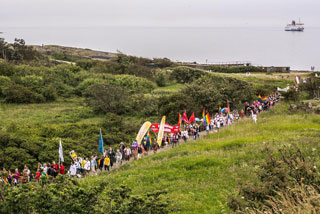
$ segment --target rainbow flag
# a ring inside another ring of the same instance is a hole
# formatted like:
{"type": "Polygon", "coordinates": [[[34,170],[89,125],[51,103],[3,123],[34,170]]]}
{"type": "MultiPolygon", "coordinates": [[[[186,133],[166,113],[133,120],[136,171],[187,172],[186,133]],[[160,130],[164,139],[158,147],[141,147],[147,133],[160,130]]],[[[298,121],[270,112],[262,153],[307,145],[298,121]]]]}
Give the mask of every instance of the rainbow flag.
{"type": "Polygon", "coordinates": [[[264,103],[267,99],[267,97],[266,96],[262,97],[261,98],[261,94],[259,94],[258,99],[258,100],[260,103],[264,103]]]}
{"type": "Polygon", "coordinates": [[[219,107],[218,111],[220,114],[221,108],[220,104],[219,107]]]}
{"type": "Polygon", "coordinates": [[[4,184],[8,184],[7,178],[3,177],[2,181],[3,181],[4,184]]]}
{"type": "Polygon", "coordinates": [[[182,120],[181,115],[179,112],[179,118],[178,125],[180,128],[182,120]]]}
{"type": "Polygon", "coordinates": [[[147,142],[149,142],[150,147],[152,147],[152,143],[150,133],[148,130],[147,138],[147,142]]]}
{"type": "Polygon", "coordinates": [[[229,119],[230,117],[230,109],[229,100],[227,98],[227,106],[228,110],[227,115],[229,119]]]}
{"type": "Polygon", "coordinates": [[[44,176],[48,179],[49,177],[47,173],[46,172],[42,172],[41,175],[41,177],[44,176]]]}
{"type": "Polygon", "coordinates": [[[206,117],[205,112],[205,108],[203,108],[203,114],[202,112],[203,122],[204,126],[207,126],[206,117]]]}
{"type": "Polygon", "coordinates": [[[211,123],[209,113],[207,113],[206,118],[206,122],[209,126],[211,123]]]}

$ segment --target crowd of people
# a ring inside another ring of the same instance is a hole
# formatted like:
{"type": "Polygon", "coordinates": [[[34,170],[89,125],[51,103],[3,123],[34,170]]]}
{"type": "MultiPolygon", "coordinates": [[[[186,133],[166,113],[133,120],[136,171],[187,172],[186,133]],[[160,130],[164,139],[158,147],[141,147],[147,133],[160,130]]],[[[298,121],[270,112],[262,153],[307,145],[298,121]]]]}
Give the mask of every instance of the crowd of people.
{"type": "Polygon", "coordinates": [[[240,113],[236,110],[228,112],[218,112],[210,119],[210,123],[203,127],[201,121],[190,124],[185,124],[179,133],[174,133],[164,136],[160,145],[157,143],[156,138],[152,143],[149,138],[145,137],[139,145],[136,140],[130,145],[125,146],[123,142],[121,142],[115,151],[111,146],[99,156],[95,155],[90,157],[79,157],[74,153],[70,153],[72,160],[69,170],[67,172],[63,163],[38,163],[37,170],[34,175],[26,164],[24,168],[20,174],[18,167],[12,172],[3,168],[1,172],[0,183],[12,185],[16,185],[33,181],[40,182],[51,177],[55,177],[59,174],[63,175],[67,174],[73,177],[83,177],[90,174],[95,176],[98,172],[109,171],[113,168],[117,168],[125,162],[132,160],[140,159],[149,153],[147,152],[151,151],[155,154],[159,148],[168,147],[168,146],[175,147],[182,141],[187,142],[189,138],[195,140],[201,137],[201,130],[205,130],[206,132],[213,131],[217,132],[222,127],[228,126],[240,119],[247,117],[252,117],[253,121],[257,123],[257,114],[267,110],[273,106],[280,100],[280,93],[274,93],[263,101],[259,100],[254,101],[251,105],[246,102],[244,109],[241,110],[240,113]]]}

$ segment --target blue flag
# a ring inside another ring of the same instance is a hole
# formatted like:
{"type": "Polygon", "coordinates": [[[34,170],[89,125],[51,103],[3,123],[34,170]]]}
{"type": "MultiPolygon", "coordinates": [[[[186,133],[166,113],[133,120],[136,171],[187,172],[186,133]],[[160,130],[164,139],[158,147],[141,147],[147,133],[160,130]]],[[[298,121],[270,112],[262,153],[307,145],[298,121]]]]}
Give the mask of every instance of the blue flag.
{"type": "Polygon", "coordinates": [[[99,152],[103,154],[103,143],[104,145],[102,134],[100,129],[99,140],[99,152]]]}

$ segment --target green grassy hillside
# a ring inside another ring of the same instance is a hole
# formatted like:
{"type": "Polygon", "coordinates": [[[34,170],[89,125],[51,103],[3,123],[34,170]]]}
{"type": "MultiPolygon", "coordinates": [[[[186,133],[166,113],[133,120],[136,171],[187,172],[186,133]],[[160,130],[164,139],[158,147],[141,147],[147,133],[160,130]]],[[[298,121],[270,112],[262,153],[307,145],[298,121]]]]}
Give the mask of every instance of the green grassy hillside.
{"type": "Polygon", "coordinates": [[[270,144],[272,148],[278,148],[283,146],[296,144],[307,151],[312,150],[319,154],[320,148],[318,144],[320,133],[320,115],[298,113],[290,114],[287,110],[289,104],[282,103],[271,110],[258,116],[258,123],[254,124],[250,119],[246,119],[237,123],[230,127],[224,129],[218,133],[212,134],[196,142],[190,142],[168,151],[144,158],[144,159],[132,162],[110,173],[104,173],[99,176],[86,178],[81,181],[83,186],[90,186],[94,185],[101,180],[106,180],[113,186],[118,186],[122,184],[126,184],[137,194],[145,193],[157,190],[167,190],[172,207],[176,208],[179,213],[228,213],[227,201],[231,194],[237,194],[239,184],[249,182],[255,180],[255,172],[259,170],[258,163],[264,159],[265,155],[262,151],[266,144],[270,144]]]}

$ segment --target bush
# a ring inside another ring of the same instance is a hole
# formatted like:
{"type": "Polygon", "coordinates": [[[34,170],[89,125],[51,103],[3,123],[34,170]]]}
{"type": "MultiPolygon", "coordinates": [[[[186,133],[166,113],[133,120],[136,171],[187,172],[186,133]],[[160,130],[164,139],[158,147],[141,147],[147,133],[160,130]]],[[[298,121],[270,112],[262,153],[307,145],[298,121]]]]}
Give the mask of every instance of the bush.
{"type": "Polygon", "coordinates": [[[300,100],[300,92],[294,89],[291,89],[286,92],[283,92],[282,94],[286,101],[293,101],[295,102],[300,100]]]}
{"type": "Polygon", "coordinates": [[[203,76],[206,75],[206,72],[202,70],[192,68],[188,67],[180,66],[175,68],[174,68],[171,74],[171,78],[176,80],[179,83],[191,83],[197,79],[198,79],[203,76]]]}
{"type": "Polygon", "coordinates": [[[5,76],[13,76],[15,74],[16,70],[14,66],[14,65],[11,64],[5,61],[0,59],[0,75],[5,76]]]}
{"type": "Polygon", "coordinates": [[[42,185],[33,182],[13,188],[7,185],[2,187],[0,193],[0,213],[32,213],[36,214],[67,213],[93,213],[99,203],[99,196],[105,187],[105,183],[101,182],[94,187],[82,188],[76,180],[71,179],[67,176],[58,175],[56,179],[53,179],[53,182],[49,184],[42,183],[42,185]]]}
{"type": "Polygon", "coordinates": [[[319,192],[320,181],[319,172],[315,164],[315,160],[306,157],[299,148],[284,148],[279,150],[280,154],[280,157],[275,155],[273,151],[268,146],[263,151],[267,156],[266,160],[260,164],[260,170],[258,173],[258,183],[248,183],[243,185],[240,190],[239,195],[231,197],[228,203],[229,207],[236,211],[245,211],[249,208],[254,209],[259,209],[266,206],[272,207],[266,203],[272,197],[276,197],[279,192],[286,194],[286,192],[289,188],[293,188],[297,185],[308,185],[314,187],[319,192]]]}
{"type": "Polygon", "coordinates": [[[10,78],[5,76],[0,76],[0,97],[4,96],[4,92],[8,86],[12,84],[12,82],[10,78]]]}
{"type": "Polygon", "coordinates": [[[166,83],[165,78],[165,74],[161,71],[157,71],[155,75],[156,82],[159,87],[164,87],[166,83]]]}
{"type": "Polygon", "coordinates": [[[88,88],[85,93],[86,99],[87,104],[90,106],[97,112],[109,113],[109,112],[117,114],[123,114],[129,111],[130,109],[129,107],[130,97],[127,91],[121,88],[122,87],[115,86],[108,84],[95,84],[88,88]]]}
{"type": "Polygon", "coordinates": [[[253,66],[209,66],[209,68],[207,68],[213,72],[224,73],[244,73],[251,72],[249,73],[258,72],[264,72],[266,71],[261,68],[253,66]]]}
{"type": "Polygon", "coordinates": [[[10,103],[40,103],[45,101],[45,98],[40,94],[38,94],[27,88],[21,85],[15,84],[8,86],[7,89],[5,91],[5,102],[10,103]]]}

